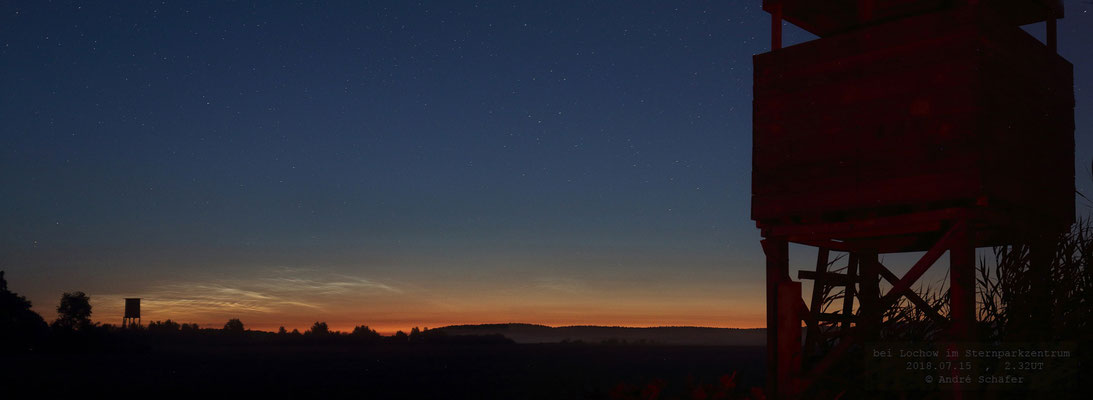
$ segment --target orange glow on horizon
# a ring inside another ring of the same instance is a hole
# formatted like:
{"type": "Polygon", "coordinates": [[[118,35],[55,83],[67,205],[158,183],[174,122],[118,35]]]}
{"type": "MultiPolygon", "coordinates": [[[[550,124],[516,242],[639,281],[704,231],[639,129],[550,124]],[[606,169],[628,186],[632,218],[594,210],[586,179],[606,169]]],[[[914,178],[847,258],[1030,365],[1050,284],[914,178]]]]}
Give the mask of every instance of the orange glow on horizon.
{"type": "Polygon", "coordinates": [[[383,334],[408,331],[414,327],[429,328],[457,325],[524,323],[556,327],[580,325],[641,327],[688,326],[731,328],[753,328],[766,326],[763,286],[742,279],[728,283],[711,280],[699,282],[680,280],[669,271],[662,277],[647,274],[638,281],[610,276],[519,276],[459,281],[453,277],[437,276],[411,281],[381,276],[377,277],[318,269],[278,268],[247,276],[233,277],[220,276],[158,282],[134,291],[90,294],[94,321],[120,325],[125,297],[141,298],[141,317],[144,324],[168,319],[180,323],[196,323],[203,328],[221,328],[229,319],[239,318],[247,329],[269,331],[280,329],[306,331],[316,322],[325,322],[332,330],[348,332],[357,326],[365,325],[383,334]]]}
{"type": "MultiPolygon", "coordinates": [[[[638,310],[613,315],[603,312],[592,312],[582,315],[558,315],[563,313],[546,311],[521,313],[503,312],[475,315],[464,313],[437,316],[435,312],[422,312],[419,317],[409,314],[400,317],[384,316],[345,317],[353,313],[331,313],[320,315],[266,315],[256,314],[231,316],[226,313],[219,319],[207,314],[197,314],[165,309],[143,313],[142,323],[146,325],[154,321],[170,320],[180,323],[196,323],[202,328],[221,328],[230,318],[239,318],[247,329],[274,332],[283,327],[290,332],[295,329],[305,333],[315,322],[326,322],[332,331],[351,332],[356,326],[365,325],[384,335],[392,335],[399,331],[408,332],[413,328],[438,328],[443,326],[519,323],[556,327],[590,325],[599,326],[648,327],[683,326],[744,329],[765,327],[765,309],[760,306],[747,310],[711,310],[702,313],[691,310],[687,312],[665,313],[663,309],[640,316],[638,310]],[[726,315],[722,319],[716,315],[726,315]]],[[[105,312],[96,312],[93,319],[97,322],[118,325],[121,317],[108,319],[100,317],[117,313],[105,312]]]]}
{"type": "MultiPolygon", "coordinates": [[[[387,323],[379,324],[357,323],[331,323],[325,320],[315,321],[298,321],[282,323],[265,323],[261,321],[250,322],[243,320],[245,327],[249,330],[272,332],[277,332],[280,327],[284,327],[289,332],[296,330],[302,333],[306,331],[316,322],[327,322],[330,330],[348,333],[352,331],[356,326],[365,325],[385,336],[393,335],[398,331],[409,333],[413,327],[432,329],[456,325],[508,324],[508,323],[521,324],[542,325],[552,327],[581,326],[594,326],[644,328],[678,326],[743,329],[765,328],[765,319],[753,321],[735,321],[739,323],[728,323],[724,321],[711,320],[706,323],[650,323],[644,320],[632,321],[617,320],[600,322],[588,321],[551,321],[545,322],[525,320],[494,320],[482,319],[462,322],[444,321],[408,321],[404,323],[387,323]]],[[[169,318],[173,321],[180,323],[197,323],[201,329],[208,328],[221,329],[226,321],[220,322],[209,322],[205,323],[169,318]]],[[[95,320],[99,323],[120,325],[120,317],[117,321],[95,320]]],[[[145,326],[153,320],[142,320],[145,326]]]]}

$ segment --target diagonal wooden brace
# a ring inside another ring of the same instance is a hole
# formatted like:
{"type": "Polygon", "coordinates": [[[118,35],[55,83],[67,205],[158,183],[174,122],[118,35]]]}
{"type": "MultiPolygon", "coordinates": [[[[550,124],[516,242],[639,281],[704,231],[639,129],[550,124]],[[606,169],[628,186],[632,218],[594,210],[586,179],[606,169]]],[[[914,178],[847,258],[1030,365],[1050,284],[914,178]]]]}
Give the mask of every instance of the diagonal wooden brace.
{"type": "MultiPolygon", "coordinates": [[[[920,310],[936,322],[940,324],[945,324],[949,321],[938,312],[916,293],[912,291],[907,291],[902,295],[907,298],[920,310]]],[[[883,265],[878,262],[877,264],[881,276],[891,284],[894,285],[898,282],[899,278],[883,265]]]]}
{"type": "Polygon", "coordinates": [[[893,284],[893,288],[884,296],[878,302],[881,309],[886,309],[899,297],[911,293],[909,289],[951,246],[954,240],[965,232],[967,228],[967,224],[966,220],[958,220],[927,252],[904,276],[903,278],[893,284]]]}

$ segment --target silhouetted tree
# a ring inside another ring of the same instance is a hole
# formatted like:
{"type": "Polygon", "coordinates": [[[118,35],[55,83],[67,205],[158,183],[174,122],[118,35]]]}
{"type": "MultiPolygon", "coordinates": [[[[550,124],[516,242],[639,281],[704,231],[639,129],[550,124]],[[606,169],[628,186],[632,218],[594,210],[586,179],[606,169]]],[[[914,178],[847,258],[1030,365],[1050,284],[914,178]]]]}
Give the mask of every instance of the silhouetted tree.
{"type": "Polygon", "coordinates": [[[280,326],[277,333],[279,335],[286,335],[287,333],[287,332],[284,326],[280,326]]]}
{"type": "Polygon", "coordinates": [[[409,342],[415,343],[423,341],[423,336],[421,330],[417,327],[413,327],[408,337],[409,342]]]}
{"type": "Polygon", "coordinates": [[[396,343],[404,343],[408,342],[408,335],[404,332],[400,330],[395,333],[396,334],[391,337],[390,340],[396,343]]]}
{"type": "Polygon", "coordinates": [[[359,340],[373,341],[381,338],[382,337],[379,333],[365,325],[361,325],[354,328],[350,335],[355,338],[359,340]]]}
{"type": "Polygon", "coordinates": [[[169,319],[165,321],[154,321],[148,324],[147,331],[154,333],[178,333],[181,329],[181,325],[169,319]]]}
{"type": "Polygon", "coordinates": [[[314,324],[307,333],[308,334],[314,336],[326,336],[330,334],[328,326],[325,322],[315,322],[314,324]]]}
{"type": "Polygon", "coordinates": [[[89,297],[84,293],[80,291],[74,292],[67,292],[63,294],[59,305],[57,309],[59,316],[53,325],[58,328],[70,330],[84,330],[92,326],[90,318],[92,311],[89,297]]]}
{"type": "Polygon", "coordinates": [[[194,323],[183,323],[180,327],[180,331],[184,333],[194,333],[198,332],[199,328],[198,324],[194,323]]]}
{"type": "Polygon", "coordinates": [[[27,349],[33,346],[48,334],[48,326],[41,316],[31,310],[31,303],[22,296],[8,290],[3,271],[0,271],[0,350],[7,349],[27,349]]]}
{"type": "Polygon", "coordinates": [[[245,331],[243,323],[238,319],[233,318],[228,321],[225,325],[223,329],[224,333],[235,334],[241,334],[245,331]]]}

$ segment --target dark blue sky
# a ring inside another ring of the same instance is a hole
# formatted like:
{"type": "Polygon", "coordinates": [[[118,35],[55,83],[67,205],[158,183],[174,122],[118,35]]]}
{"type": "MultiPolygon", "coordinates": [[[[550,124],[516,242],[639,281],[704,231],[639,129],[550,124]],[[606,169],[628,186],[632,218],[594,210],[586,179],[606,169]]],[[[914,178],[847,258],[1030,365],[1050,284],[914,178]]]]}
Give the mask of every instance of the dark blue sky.
{"type": "MultiPolygon", "coordinates": [[[[752,54],[768,51],[769,18],[754,1],[684,2],[324,2],[110,2],[106,4],[26,1],[0,4],[0,225],[0,261],[15,289],[27,295],[47,317],[62,290],[85,290],[96,300],[96,317],[112,323],[124,295],[145,296],[149,317],[215,321],[242,314],[261,326],[296,324],[301,315],[402,327],[401,323],[523,322],[748,326],[761,322],[762,265],[757,232],[749,218],[752,54]]],[[[1089,190],[1090,128],[1091,5],[1068,1],[1068,18],[1060,21],[1060,52],[1076,65],[1078,189],[1089,190]]],[[[790,27],[787,42],[810,38],[790,27]]]]}

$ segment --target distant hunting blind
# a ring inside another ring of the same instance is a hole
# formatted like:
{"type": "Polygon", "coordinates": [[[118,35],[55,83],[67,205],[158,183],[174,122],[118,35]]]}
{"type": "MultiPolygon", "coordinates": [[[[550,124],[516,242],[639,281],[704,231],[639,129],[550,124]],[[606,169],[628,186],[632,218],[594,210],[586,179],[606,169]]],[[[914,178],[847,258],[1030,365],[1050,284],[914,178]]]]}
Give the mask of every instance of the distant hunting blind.
{"type": "Polygon", "coordinates": [[[818,383],[831,384],[831,369],[855,346],[877,339],[883,312],[904,297],[946,330],[947,339],[959,341],[975,337],[975,248],[1020,243],[1030,244],[1034,270],[1044,272],[1052,254],[1050,238],[1074,221],[1074,118],[1073,65],[1056,53],[1056,19],[1064,16],[1059,0],[762,0],[762,8],[772,15],[772,51],[754,56],[752,191],[751,217],[761,231],[767,271],[768,397],[776,399],[817,397],[818,383]],[[947,251],[950,257],[948,316],[928,307],[910,288],[947,251]],[[817,248],[816,270],[801,269],[794,280],[789,274],[789,242],[817,248]],[[881,264],[879,254],[926,251],[912,267],[898,270],[881,264]],[[782,21],[788,21],[820,38],[782,48],[782,21]],[[846,291],[839,310],[822,310],[825,291],[846,291]],[[846,252],[845,273],[828,272],[830,252],[846,252]],[[1046,23],[1046,43],[1038,41],[1019,26],[1039,22],[1046,23]],[[810,303],[802,297],[801,280],[814,280],[810,303]],[[879,284],[882,278],[892,288],[884,293],[879,284]],[[805,341],[800,340],[802,322],[807,326],[805,341]]]}
{"type": "Polygon", "coordinates": [[[140,298],[125,298],[125,304],[123,322],[123,327],[134,324],[138,326],[140,325],[140,298]]]}

